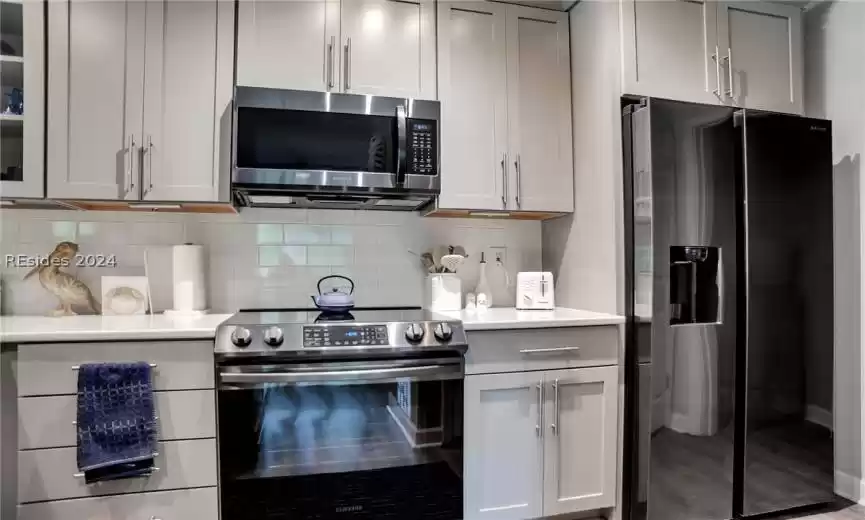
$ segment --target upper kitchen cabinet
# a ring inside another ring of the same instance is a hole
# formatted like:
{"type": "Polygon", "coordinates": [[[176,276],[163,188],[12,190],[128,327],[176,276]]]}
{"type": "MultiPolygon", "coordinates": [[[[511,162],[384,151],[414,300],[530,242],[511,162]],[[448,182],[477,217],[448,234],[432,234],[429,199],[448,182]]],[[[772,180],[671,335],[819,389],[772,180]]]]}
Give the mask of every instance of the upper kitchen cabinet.
{"type": "Polygon", "coordinates": [[[433,0],[399,1],[391,0],[314,0],[299,2],[278,2],[263,0],[240,2],[238,9],[238,31],[237,84],[247,86],[337,92],[424,99],[436,99],[435,5],[433,0]]]}
{"type": "Polygon", "coordinates": [[[622,6],[624,34],[623,43],[624,62],[623,79],[625,92],[648,96],[669,98],[700,103],[715,104],[722,100],[720,81],[721,73],[718,57],[719,49],[717,38],[717,3],[705,1],[680,0],[659,2],[638,0],[624,0],[622,6]]]}
{"type": "Polygon", "coordinates": [[[506,189],[509,163],[507,157],[508,143],[506,50],[506,6],[498,3],[443,3],[439,3],[439,91],[442,101],[442,152],[441,156],[442,188],[438,203],[440,207],[491,210],[507,209],[506,189]]]}
{"type": "Polygon", "coordinates": [[[433,211],[445,214],[475,210],[522,212],[544,217],[573,211],[573,167],[572,158],[569,41],[567,14],[554,11],[494,3],[440,2],[438,18],[439,91],[442,104],[442,192],[433,211]]]}
{"type": "Polygon", "coordinates": [[[50,198],[91,200],[228,201],[228,162],[225,151],[230,128],[229,109],[232,95],[234,34],[233,4],[219,1],[137,1],[95,2],[84,0],[71,0],[48,3],[49,52],[48,129],[48,194],[50,198]]]}
{"type": "Polygon", "coordinates": [[[237,81],[238,85],[261,87],[319,91],[329,91],[337,88],[340,83],[340,69],[338,63],[340,48],[340,0],[277,1],[269,0],[250,0],[238,2],[237,63],[237,81]]]}
{"type": "Polygon", "coordinates": [[[341,5],[342,59],[342,88],[344,92],[382,96],[428,99],[436,99],[436,67],[435,4],[433,0],[400,1],[392,0],[344,0],[341,5]]]}
{"type": "Polygon", "coordinates": [[[719,44],[722,50],[726,73],[725,93],[730,103],[736,106],[781,112],[802,114],[804,110],[803,91],[803,52],[802,13],[799,7],[760,2],[719,4],[718,30],[719,44]]]}
{"type": "Polygon", "coordinates": [[[0,1],[0,87],[2,98],[0,105],[0,196],[7,198],[40,198],[44,196],[44,68],[45,51],[44,44],[44,7],[41,2],[0,1]]]}
{"type": "Polygon", "coordinates": [[[48,3],[49,44],[48,49],[47,192],[49,198],[134,200],[139,197],[138,160],[142,137],[142,115],[144,76],[145,3],[134,1],[96,2],[74,0],[48,3]]]}
{"type": "Polygon", "coordinates": [[[800,7],[760,1],[743,3],[685,0],[662,2],[635,0],[622,0],[624,72],[623,77],[623,92],[685,101],[760,109],[799,114],[803,112],[802,20],[800,7]]]}
{"type": "Polygon", "coordinates": [[[230,109],[233,93],[233,5],[228,1],[187,1],[163,0],[147,3],[145,79],[141,165],[141,198],[145,200],[215,201],[227,199],[231,160],[226,155],[230,141],[231,115],[230,109]]]}
{"type": "Polygon", "coordinates": [[[509,155],[513,165],[511,209],[539,212],[570,212],[574,210],[571,120],[570,61],[568,21],[566,13],[511,6],[507,10],[508,15],[507,46],[509,146],[509,155]]]}

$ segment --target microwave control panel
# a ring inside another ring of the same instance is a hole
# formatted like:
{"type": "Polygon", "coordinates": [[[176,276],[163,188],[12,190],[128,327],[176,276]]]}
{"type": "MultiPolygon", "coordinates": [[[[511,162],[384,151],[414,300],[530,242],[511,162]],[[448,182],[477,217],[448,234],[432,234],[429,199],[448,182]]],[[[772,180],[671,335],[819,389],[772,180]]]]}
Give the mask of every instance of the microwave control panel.
{"type": "Polygon", "coordinates": [[[407,124],[407,173],[421,175],[437,175],[438,171],[437,164],[437,123],[431,120],[408,119],[407,124]]]}

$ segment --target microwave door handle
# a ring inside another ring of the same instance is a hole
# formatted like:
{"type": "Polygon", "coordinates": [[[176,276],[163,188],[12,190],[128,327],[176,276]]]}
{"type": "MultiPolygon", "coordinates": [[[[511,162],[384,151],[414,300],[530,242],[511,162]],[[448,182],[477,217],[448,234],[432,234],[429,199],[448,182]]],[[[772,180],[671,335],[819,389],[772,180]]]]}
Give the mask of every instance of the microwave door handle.
{"type": "Polygon", "coordinates": [[[404,105],[399,105],[396,107],[397,129],[397,177],[396,181],[398,186],[402,187],[405,183],[406,177],[407,142],[406,113],[406,109],[404,105]]]}

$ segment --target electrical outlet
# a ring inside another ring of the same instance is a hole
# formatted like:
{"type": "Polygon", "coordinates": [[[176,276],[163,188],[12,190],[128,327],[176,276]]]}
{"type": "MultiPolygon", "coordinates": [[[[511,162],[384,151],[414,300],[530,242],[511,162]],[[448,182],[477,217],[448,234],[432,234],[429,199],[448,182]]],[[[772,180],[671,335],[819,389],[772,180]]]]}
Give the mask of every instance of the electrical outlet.
{"type": "Polygon", "coordinates": [[[499,261],[507,266],[507,248],[503,246],[497,246],[488,248],[487,253],[488,261],[494,264],[499,261]]]}

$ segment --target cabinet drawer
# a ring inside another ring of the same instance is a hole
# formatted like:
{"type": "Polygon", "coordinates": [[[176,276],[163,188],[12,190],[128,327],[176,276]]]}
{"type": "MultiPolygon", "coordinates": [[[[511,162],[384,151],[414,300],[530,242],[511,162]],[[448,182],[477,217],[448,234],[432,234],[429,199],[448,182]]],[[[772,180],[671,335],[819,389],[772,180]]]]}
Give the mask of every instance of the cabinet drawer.
{"type": "Polygon", "coordinates": [[[497,373],[536,370],[545,370],[619,364],[619,326],[594,326],[544,329],[468,332],[469,347],[466,357],[466,374],[497,373]]]}
{"type": "Polygon", "coordinates": [[[87,485],[82,478],[73,476],[78,472],[75,447],[18,452],[19,471],[18,488],[19,503],[59,500],[74,498],[134,493],[149,491],[217,486],[216,442],[214,438],[203,440],[169,441],[158,444],[159,453],[154,464],[159,468],[151,477],[120,480],[87,485]]]}
{"type": "Polygon", "coordinates": [[[18,520],[90,520],[99,519],[122,520],[144,520],[157,518],[163,520],[218,520],[218,495],[217,488],[203,488],[186,490],[70,500],[24,505],[18,507],[18,520]]]}
{"type": "Polygon", "coordinates": [[[157,364],[154,374],[155,390],[214,389],[213,360],[213,341],[177,342],[143,342],[67,343],[33,344],[20,347],[18,355],[18,396],[61,395],[75,394],[77,390],[77,373],[72,367],[85,363],[142,361],[157,364]]]}
{"type": "MultiPolygon", "coordinates": [[[[18,398],[19,423],[19,449],[23,450],[77,446],[76,429],[73,423],[76,419],[77,395],[64,396],[28,397],[18,398]]],[[[160,440],[215,438],[215,412],[214,391],[210,390],[155,392],[156,414],[158,418],[158,431],[160,440]]]]}

